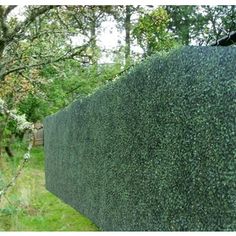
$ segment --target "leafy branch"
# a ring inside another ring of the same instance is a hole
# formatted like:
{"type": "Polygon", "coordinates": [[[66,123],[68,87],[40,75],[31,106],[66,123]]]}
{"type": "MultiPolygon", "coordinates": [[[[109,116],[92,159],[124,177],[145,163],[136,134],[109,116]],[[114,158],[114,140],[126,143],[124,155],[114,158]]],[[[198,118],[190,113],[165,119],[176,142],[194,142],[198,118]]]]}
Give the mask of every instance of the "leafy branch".
{"type": "Polygon", "coordinates": [[[86,49],[90,42],[90,40],[87,44],[73,48],[74,49],[71,49],[64,54],[58,57],[53,59],[53,57],[49,57],[49,59],[45,60],[41,60],[40,62],[27,65],[25,65],[14,68],[4,71],[3,70],[1,74],[0,72],[0,78],[2,78],[12,73],[21,71],[27,69],[33,68],[37,68],[43,66],[65,60],[72,59],[76,56],[81,55],[82,52],[86,49]]]}

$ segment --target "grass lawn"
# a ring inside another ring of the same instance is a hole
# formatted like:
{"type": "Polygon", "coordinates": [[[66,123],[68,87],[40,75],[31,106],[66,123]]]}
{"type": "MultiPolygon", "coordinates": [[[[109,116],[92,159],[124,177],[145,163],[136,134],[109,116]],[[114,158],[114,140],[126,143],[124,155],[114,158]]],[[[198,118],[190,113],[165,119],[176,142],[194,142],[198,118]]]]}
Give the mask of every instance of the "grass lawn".
{"type": "MultiPolygon", "coordinates": [[[[45,189],[44,162],[43,147],[32,149],[32,157],[23,171],[21,176],[19,177],[15,186],[7,193],[7,198],[3,198],[0,204],[0,231],[98,231],[99,229],[87,218],[63,202],[45,189]]],[[[15,171],[24,152],[22,145],[18,144],[15,148],[16,157],[11,160],[5,156],[0,159],[0,186],[7,182],[15,171]]]]}

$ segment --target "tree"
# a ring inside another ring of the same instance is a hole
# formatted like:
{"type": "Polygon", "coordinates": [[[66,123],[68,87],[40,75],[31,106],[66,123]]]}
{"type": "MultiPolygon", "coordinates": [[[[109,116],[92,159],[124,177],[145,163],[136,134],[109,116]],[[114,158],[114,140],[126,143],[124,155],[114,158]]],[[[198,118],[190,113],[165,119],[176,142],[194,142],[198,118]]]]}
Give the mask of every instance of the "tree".
{"type": "Polygon", "coordinates": [[[202,6],[202,9],[204,16],[203,16],[205,24],[204,25],[200,30],[200,32],[201,32],[197,38],[201,45],[203,44],[208,45],[208,44],[216,41],[221,38],[221,37],[226,36],[231,32],[236,30],[236,18],[235,6],[202,6]]]}
{"type": "Polygon", "coordinates": [[[140,17],[138,22],[134,28],[133,30],[133,34],[134,36],[137,40],[139,44],[143,49],[145,53],[145,55],[150,55],[154,52],[158,51],[167,50],[174,46],[174,41],[171,35],[167,30],[168,23],[169,21],[169,17],[166,10],[162,7],[158,7],[158,8],[149,13],[145,13],[144,15],[140,17]]]}
{"type": "Polygon", "coordinates": [[[84,28],[84,31],[87,36],[90,40],[91,42],[87,52],[89,57],[89,61],[93,64],[97,64],[100,54],[100,50],[97,44],[97,37],[99,33],[99,27],[100,29],[102,23],[106,20],[108,16],[113,14],[113,7],[111,6],[88,6],[84,5],[86,6],[69,6],[66,8],[70,11],[68,13],[71,19],[71,24],[78,28],[84,28]]]}
{"type": "Polygon", "coordinates": [[[26,115],[27,120],[31,122],[35,122],[42,119],[46,116],[54,113],[68,105],[76,99],[80,99],[94,92],[98,88],[115,78],[116,74],[120,72],[121,68],[119,64],[105,65],[101,65],[95,64],[85,67],[78,62],[72,60],[68,60],[62,64],[60,62],[55,66],[49,65],[45,66],[40,72],[42,77],[51,82],[42,84],[41,83],[39,92],[29,92],[19,104],[18,108],[21,113],[26,115]],[[64,73],[60,73],[63,68],[64,73]]]}
{"type": "Polygon", "coordinates": [[[180,42],[184,45],[194,44],[203,45],[207,45],[213,42],[235,30],[236,22],[235,20],[236,14],[234,5],[230,6],[209,6],[166,6],[164,7],[170,16],[170,20],[168,26],[168,30],[173,33],[180,42]]]}
{"type": "Polygon", "coordinates": [[[176,37],[183,45],[189,45],[191,42],[193,35],[193,30],[196,29],[196,24],[200,24],[198,16],[198,12],[199,8],[198,6],[176,6],[172,5],[174,6],[165,6],[164,9],[166,10],[170,20],[169,21],[167,26],[168,28],[176,37]]]}
{"type": "Polygon", "coordinates": [[[127,5],[126,7],[125,5],[125,18],[124,22],[125,34],[125,64],[128,66],[130,62],[131,43],[131,20],[132,10],[132,6],[127,5]]]}
{"type": "Polygon", "coordinates": [[[8,18],[9,14],[15,7],[10,6],[6,7],[1,6],[0,15],[1,28],[0,29],[0,55],[2,63],[0,69],[0,79],[3,80],[5,76],[14,73],[24,73],[33,68],[39,68],[45,65],[63,60],[76,58],[82,61],[86,55],[86,51],[92,40],[88,35],[86,24],[73,24],[74,16],[81,10],[82,15],[85,9],[76,7],[54,6],[27,6],[25,12],[25,18],[22,22],[15,18],[8,18]],[[71,40],[71,37],[76,35],[82,39],[79,45],[74,46],[71,40]]]}
{"type": "MultiPolygon", "coordinates": [[[[60,6],[25,6],[24,17],[20,19],[10,14],[17,6],[0,6],[0,57],[1,61],[0,66],[0,87],[1,97],[5,99],[10,109],[17,108],[20,103],[28,97],[28,93],[32,94],[38,91],[39,84],[48,83],[40,74],[40,70],[45,66],[54,64],[69,60],[76,60],[81,63],[88,57],[87,50],[91,44],[91,38],[84,24],[78,25],[72,24],[73,15],[80,10],[83,14],[84,8],[60,6]],[[79,44],[74,45],[71,38],[75,35],[81,39],[79,44]]],[[[5,131],[10,127],[8,119],[2,119],[0,132],[2,140],[7,139],[8,135],[4,135],[5,131]]],[[[16,131],[11,129],[13,133],[16,131]]]]}

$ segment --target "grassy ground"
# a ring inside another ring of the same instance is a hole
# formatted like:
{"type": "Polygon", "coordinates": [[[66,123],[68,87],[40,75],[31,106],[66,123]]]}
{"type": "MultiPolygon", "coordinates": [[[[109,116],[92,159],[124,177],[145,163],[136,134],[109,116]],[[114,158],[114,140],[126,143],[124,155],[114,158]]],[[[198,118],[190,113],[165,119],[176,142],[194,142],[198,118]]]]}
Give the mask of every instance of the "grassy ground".
{"type": "MultiPolygon", "coordinates": [[[[90,220],[72,208],[61,201],[56,197],[45,189],[44,165],[43,148],[33,148],[31,159],[23,171],[16,184],[7,195],[0,203],[0,231],[97,231],[98,229],[90,220]]],[[[14,174],[24,151],[21,144],[15,147],[16,157],[11,160],[5,157],[1,157],[0,164],[0,187],[14,174]]]]}

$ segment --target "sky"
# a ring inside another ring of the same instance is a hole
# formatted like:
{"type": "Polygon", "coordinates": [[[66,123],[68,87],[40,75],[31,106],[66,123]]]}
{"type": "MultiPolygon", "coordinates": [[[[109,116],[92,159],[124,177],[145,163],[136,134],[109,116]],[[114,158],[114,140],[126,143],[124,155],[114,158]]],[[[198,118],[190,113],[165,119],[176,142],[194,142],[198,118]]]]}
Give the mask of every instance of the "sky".
{"type": "MultiPolygon", "coordinates": [[[[101,28],[101,33],[98,37],[98,46],[108,50],[115,50],[119,44],[124,45],[125,43],[125,32],[123,31],[121,32],[117,29],[116,24],[114,21],[110,20],[111,21],[106,21],[102,23],[101,28]]],[[[137,45],[133,45],[132,43],[131,47],[131,51],[135,51],[137,53],[141,53],[144,51],[137,45]]],[[[109,58],[106,54],[104,54],[101,60],[100,59],[101,63],[108,63],[113,59],[109,58]]]]}

